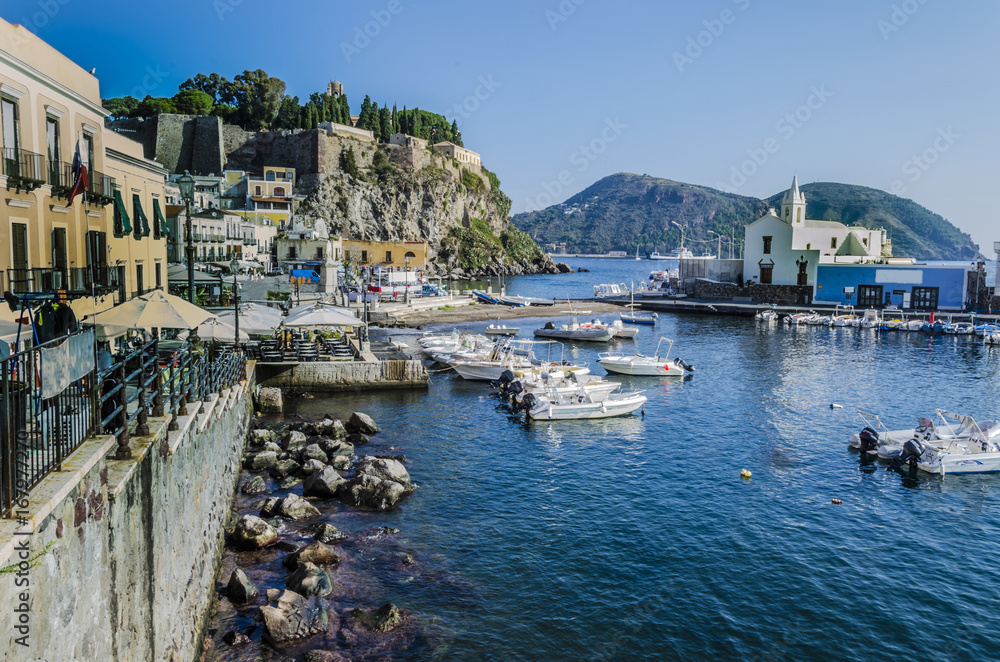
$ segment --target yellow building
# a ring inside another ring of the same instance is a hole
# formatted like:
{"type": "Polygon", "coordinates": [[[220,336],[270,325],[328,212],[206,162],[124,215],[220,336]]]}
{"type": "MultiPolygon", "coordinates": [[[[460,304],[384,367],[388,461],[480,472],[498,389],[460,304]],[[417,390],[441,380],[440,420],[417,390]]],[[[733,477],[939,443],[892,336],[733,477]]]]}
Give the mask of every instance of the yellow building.
{"type": "Polygon", "coordinates": [[[434,147],[441,153],[448,158],[455,159],[465,165],[481,166],[481,158],[480,154],[450,142],[445,141],[434,144],[434,147]]]}
{"type": "Polygon", "coordinates": [[[260,225],[266,220],[273,226],[279,229],[283,229],[291,225],[293,206],[292,198],[295,179],[295,169],[286,167],[264,166],[262,174],[247,174],[247,216],[253,220],[255,224],[260,225]]]}
{"type": "MultiPolygon", "coordinates": [[[[0,160],[0,187],[6,189],[0,208],[0,245],[0,275],[3,289],[19,296],[60,291],[75,299],[89,298],[88,310],[93,308],[93,295],[105,295],[105,302],[118,303],[141,286],[154,282],[157,248],[137,245],[151,237],[115,237],[115,220],[121,216],[116,202],[119,198],[131,221],[133,195],[138,194],[149,219],[153,217],[153,194],[162,193],[162,177],[154,163],[142,159],[140,146],[103,129],[107,112],[102,108],[98,80],[29,31],[0,19],[0,140],[3,150],[0,160]],[[68,199],[73,183],[71,165],[78,140],[89,175],[89,192],[70,203],[68,199]],[[135,270],[139,259],[150,275],[135,270]],[[129,184],[116,180],[128,174],[129,184]],[[159,192],[154,184],[158,176],[161,182],[159,192]]],[[[0,315],[9,320],[16,316],[3,307],[0,315]]]]}
{"type": "Polygon", "coordinates": [[[344,259],[352,265],[423,269],[426,264],[428,252],[428,246],[427,242],[409,241],[392,242],[382,241],[368,241],[344,239],[342,243],[344,259]]]}

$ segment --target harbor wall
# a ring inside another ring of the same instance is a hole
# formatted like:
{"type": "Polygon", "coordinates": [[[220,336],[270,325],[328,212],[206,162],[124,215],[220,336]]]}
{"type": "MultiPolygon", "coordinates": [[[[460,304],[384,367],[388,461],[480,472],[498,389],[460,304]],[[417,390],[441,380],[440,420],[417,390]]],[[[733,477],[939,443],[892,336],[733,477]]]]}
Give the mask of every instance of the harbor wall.
{"type": "Polygon", "coordinates": [[[98,660],[129,662],[136,660],[195,660],[199,652],[202,630],[215,590],[215,579],[224,544],[223,522],[230,510],[251,413],[252,366],[245,381],[209,399],[198,414],[178,417],[178,430],[168,432],[168,418],[149,418],[150,435],[131,438],[132,459],[114,460],[115,438],[92,437],[30,492],[29,504],[19,513],[24,519],[0,522],[0,565],[8,569],[0,575],[0,603],[9,605],[0,618],[0,629],[5,635],[2,659],[59,661],[98,660]]]}
{"type": "Polygon", "coordinates": [[[260,386],[318,391],[364,390],[394,388],[427,388],[429,381],[429,376],[424,365],[419,360],[389,360],[383,361],[327,362],[322,361],[291,364],[279,364],[257,363],[257,379],[260,386]]]}

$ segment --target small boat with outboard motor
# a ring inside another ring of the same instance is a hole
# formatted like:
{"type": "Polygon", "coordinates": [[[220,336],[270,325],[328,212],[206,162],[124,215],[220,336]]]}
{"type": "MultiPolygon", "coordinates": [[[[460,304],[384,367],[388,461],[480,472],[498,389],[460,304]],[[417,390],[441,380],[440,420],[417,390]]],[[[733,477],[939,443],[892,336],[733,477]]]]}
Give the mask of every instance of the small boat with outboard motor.
{"type": "Polygon", "coordinates": [[[668,358],[674,341],[665,337],[661,337],[658,342],[653,356],[646,356],[640,353],[629,355],[619,352],[606,352],[598,355],[598,363],[610,373],[638,376],[683,376],[694,371],[694,367],[679,358],[672,360],[668,358]],[[660,349],[665,340],[668,344],[667,350],[661,355],[660,349]]]}
{"type": "Polygon", "coordinates": [[[513,408],[515,412],[525,411],[527,417],[533,420],[577,420],[606,418],[631,414],[642,407],[648,399],[641,392],[615,390],[608,393],[588,391],[582,387],[565,391],[552,388],[538,393],[526,393],[513,408]]]}
{"type": "Polygon", "coordinates": [[[596,319],[591,322],[581,323],[578,314],[574,314],[568,324],[557,325],[551,321],[547,322],[542,328],[533,330],[535,337],[563,340],[601,342],[610,342],[615,336],[616,330],[611,326],[603,323],[596,319]]]}
{"type": "Polygon", "coordinates": [[[488,336],[513,336],[520,332],[520,327],[508,327],[505,325],[501,325],[498,323],[492,323],[484,329],[484,334],[488,336]]]}
{"type": "Polygon", "coordinates": [[[936,409],[935,413],[939,420],[937,424],[931,419],[919,416],[917,428],[889,431],[878,415],[861,411],[857,412],[866,425],[861,432],[849,438],[849,445],[867,455],[875,454],[878,460],[889,462],[898,468],[905,465],[916,466],[916,458],[927,448],[944,449],[957,442],[962,442],[978,437],[988,440],[1000,439],[1000,420],[975,420],[971,417],[952,413],[942,409],[936,409]]]}

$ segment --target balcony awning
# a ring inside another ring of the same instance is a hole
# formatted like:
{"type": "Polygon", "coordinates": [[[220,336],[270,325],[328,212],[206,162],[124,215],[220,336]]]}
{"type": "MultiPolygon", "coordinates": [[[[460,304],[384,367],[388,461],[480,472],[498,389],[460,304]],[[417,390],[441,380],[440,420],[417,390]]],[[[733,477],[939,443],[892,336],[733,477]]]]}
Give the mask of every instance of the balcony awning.
{"type": "Polygon", "coordinates": [[[114,193],[114,234],[119,237],[132,232],[132,228],[129,216],[120,192],[117,188],[114,193]]]}
{"type": "Polygon", "coordinates": [[[138,195],[133,195],[133,211],[135,223],[135,230],[137,238],[142,237],[149,236],[150,230],[148,219],[143,210],[141,205],[141,201],[138,195]]]}
{"type": "Polygon", "coordinates": [[[153,202],[154,222],[159,229],[160,236],[169,236],[170,230],[165,220],[164,216],[160,207],[159,200],[154,198],[153,202]]]}

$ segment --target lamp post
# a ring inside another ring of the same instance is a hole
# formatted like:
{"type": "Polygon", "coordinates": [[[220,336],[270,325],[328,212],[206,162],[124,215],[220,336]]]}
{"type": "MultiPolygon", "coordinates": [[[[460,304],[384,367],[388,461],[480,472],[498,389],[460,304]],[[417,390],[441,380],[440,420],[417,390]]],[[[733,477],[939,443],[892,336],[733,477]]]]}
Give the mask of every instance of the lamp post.
{"type": "Polygon", "coordinates": [[[184,175],[178,178],[177,182],[181,196],[185,203],[186,213],[186,221],[185,225],[186,235],[186,251],[188,275],[188,297],[191,304],[195,303],[194,274],[194,251],[192,229],[191,204],[193,197],[195,180],[186,170],[184,175]]]}
{"type": "Polygon", "coordinates": [[[717,236],[717,258],[722,260],[721,247],[721,242],[722,236],[716,232],[708,229],[708,233],[717,236]]]}
{"type": "Polygon", "coordinates": [[[671,221],[671,223],[679,228],[681,232],[681,241],[680,252],[682,255],[685,247],[684,244],[684,228],[680,224],[675,221],[671,221]]]}
{"type": "Polygon", "coordinates": [[[239,267],[239,261],[234,257],[229,264],[233,275],[233,294],[235,339],[234,350],[237,354],[240,350],[239,325],[239,302],[237,278],[236,277],[239,267]]]}

